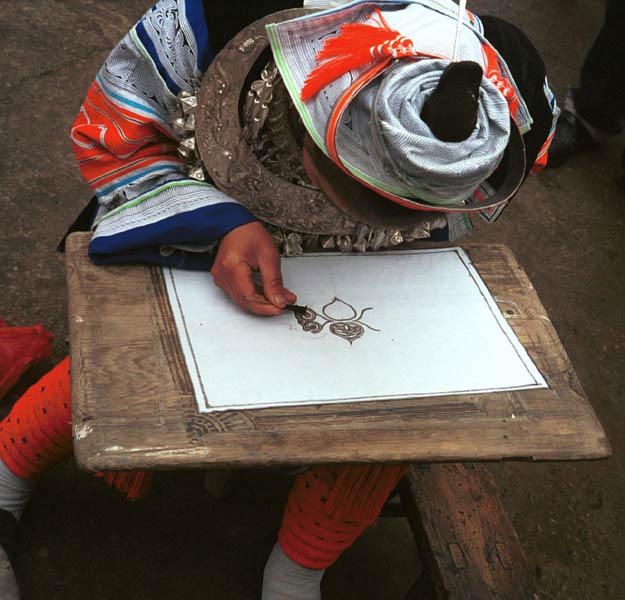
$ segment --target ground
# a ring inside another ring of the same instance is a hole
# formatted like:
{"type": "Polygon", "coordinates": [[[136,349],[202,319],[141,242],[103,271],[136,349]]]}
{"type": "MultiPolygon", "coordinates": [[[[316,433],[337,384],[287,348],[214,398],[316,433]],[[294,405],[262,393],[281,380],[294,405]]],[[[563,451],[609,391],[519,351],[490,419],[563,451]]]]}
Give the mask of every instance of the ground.
{"type": "MultiPolygon", "coordinates": [[[[615,599],[625,597],[625,523],[624,362],[625,336],[625,196],[620,162],[624,144],[623,136],[555,170],[545,172],[528,181],[497,225],[474,233],[473,239],[505,242],[513,249],[546,307],[585,390],[611,442],[614,454],[609,460],[568,463],[505,463],[492,465],[507,508],[535,574],[543,599],[615,599]]],[[[121,599],[258,599],[262,567],[272,545],[289,481],[279,474],[248,473],[241,478],[230,502],[212,501],[202,486],[203,472],[160,473],[147,501],[130,504],[69,462],[45,475],[22,519],[17,567],[24,600],[121,599]]],[[[55,245],[91,193],[77,171],[67,134],[90,82],[110,49],[147,8],[151,0],[23,0],[18,3],[0,2],[1,69],[3,82],[0,147],[0,315],[13,326],[42,322],[56,337],[54,356],[31,370],[0,408],[6,412],[16,397],[68,352],[64,267],[55,245]]],[[[468,4],[474,12],[501,16],[523,28],[542,53],[557,97],[563,99],[567,84],[576,82],[580,64],[602,20],[603,4],[600,0],[475,1],[468,4]]],[[[389,600],[402,597],[418,570],[418,558],[407,526],[402,519],[383,519],[327,574],[324,585],[327,600],[389,600]]]]}

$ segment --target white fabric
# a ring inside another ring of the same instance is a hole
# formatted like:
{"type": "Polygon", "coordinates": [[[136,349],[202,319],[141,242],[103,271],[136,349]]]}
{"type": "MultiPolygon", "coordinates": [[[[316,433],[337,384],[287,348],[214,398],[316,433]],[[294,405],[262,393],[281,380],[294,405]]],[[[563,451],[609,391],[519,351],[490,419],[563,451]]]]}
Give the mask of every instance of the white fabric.
{"type": "Polygon", "coordinates": [[[199,208],[227,203],[240,204],[210,184],[187,180],[171,181],[153,192],[140,196],[105,214],[94,224],[95,230],[94,237],[108,236],[130,231],[148,225],[153,225],[184,212],[190,212],[199,208]]]}
{"type": "Polygon", "coordinates": [[[161,64],[167,69],[167,73],[178,86],[183,89],[197,88],[203,73],[198,69],[198,48],[193,30],[186,13],[186,2],[180,2],[176,0],[161,0],[144,15],[143,22],[146,31],[152,40],[160,41],[155,46],[161,64]]]}
{"type": "Polygon", "coordinates": [[[203,273],[172,269],[163,272],[183,354],[200,412],[286,406],[467,394],[546,387],[543,379],[507,322],[464,251],[459,248],[436,249],[355,254],[310,254],[282,259],[284,282],[312,312],[302,323],[289,311],[271,319],[260,319],[241,310],[203,273]]]}

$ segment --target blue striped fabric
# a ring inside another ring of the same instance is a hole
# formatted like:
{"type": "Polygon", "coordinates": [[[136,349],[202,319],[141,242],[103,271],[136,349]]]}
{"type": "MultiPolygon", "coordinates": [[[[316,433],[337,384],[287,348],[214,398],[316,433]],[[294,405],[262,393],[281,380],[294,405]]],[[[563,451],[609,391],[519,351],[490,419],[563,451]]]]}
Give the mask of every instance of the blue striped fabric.
{"type": "Polygon", "coordinates": [[[214,53],[210,45],[210,42],[207,25],[207,16],[204,11],[204,4],[202,0],[187,0],[185,4],[186,16],[194,34],[197,46],[197,52],[198,67],[201,72],[205,72],[214,57],[214,53]]]}
{"type": "MultiPolygon", "coordinates": [[[[98,148],[94,160],[117,160],[118,179],[114,177],[115,171],[105,168],[101,177],[91,182],[101,204],[94,226],[95,231],[89,250],[92,260],[97,264],[140,262],[195,268],[210,269],[213,259],[212,252],[203,254],[178,250],[165,257],[159,249],[164,245],[208,246],[236,227],[256,219],[240,204],[209,185],[188,179],[175,151],[154,154],[157,160],[143,166],[133,155],[133,147],[144,148],[145,144],[128,140],[128,150],[106,147],[103,135],[90,141],[98,148]],[[129,167],[134,162],[139,166],[136,170],[119,168],[119,158],[129,167]]],[[[154,144],[162,144],[163,131],[171,132],[170,119],[177,106],[176,95],[183,90],[194,90],[213,57],[202,0],[159,0],[112,51],[96,80],[111,108],[97,127],[117,127],[125,141],[125,123],[151,123],[154,130],[154,144]],[[116,107],[134,113],[136,120],[126,113],[115,113],[116,107]]],[[[97,109],[91,108],[88,118],[99,119],[97,109]]]]}
{"type": "Polygon", "coordinates": [[[148,52],[156,67],[159,74],[173,95],[177,95],[182,89],[172,80],[164,66],[160,60],[154,43],[148,34],[143,23],[141,21],[135,26],[135,30],[142,44],[148,52]]]}

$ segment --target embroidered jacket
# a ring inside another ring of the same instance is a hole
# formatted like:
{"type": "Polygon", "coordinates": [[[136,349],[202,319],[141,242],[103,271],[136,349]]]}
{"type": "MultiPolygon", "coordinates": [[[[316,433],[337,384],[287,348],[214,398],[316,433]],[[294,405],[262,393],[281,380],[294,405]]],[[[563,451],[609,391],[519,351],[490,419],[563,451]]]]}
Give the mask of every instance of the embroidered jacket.
{"type": "Polygon", "coordinates": [[[97,195],[100,207],[94,222],[95,231],[90,247],[90,256],[96,263],[137,262],[168,264],[209,269],[213,260],[210,253],[162,253],[160,248],[182,244],[207,246],[234,228],[254,219],[253,215],[239,203],[209,184],[190,179],[184,174],[183,161],[177,154],[178,139],[170,124],[170,116],[178,107],[177,94],[182,90],[194,91],[213,56],[209,43],[206,18],[202,0],[162,0],[149,10],[113,50],[100,70],[87,95],[71,133],[74,150],[82,173],[97,195]]]}

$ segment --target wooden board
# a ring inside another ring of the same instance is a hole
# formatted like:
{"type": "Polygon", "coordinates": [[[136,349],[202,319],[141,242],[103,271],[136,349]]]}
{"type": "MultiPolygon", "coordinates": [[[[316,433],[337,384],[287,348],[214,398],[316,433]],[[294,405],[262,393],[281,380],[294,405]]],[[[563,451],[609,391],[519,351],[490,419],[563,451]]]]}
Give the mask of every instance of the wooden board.
{"type": "MultiPolygon", "coordinates": [[[[90,234],[76,233],[68,237],[66,253],[72,370],[72,402],[75,454],[79,465],[90,470],[192,468],[208,467],[290,465],[337,462],[448,461],[511,459],[586,459],[610,456],[609,445],[547,315],[527,277],[508,248],[495,244],[462,244],[514,330],[547,381],[551,389],[334,405],[265,409],[204,414],[198,413],[181,353],[160,269],[141,266],[95,267],[86,254],[90,234]]],[[[430,247],[422,242],[412,247],[430,247]]]]}

